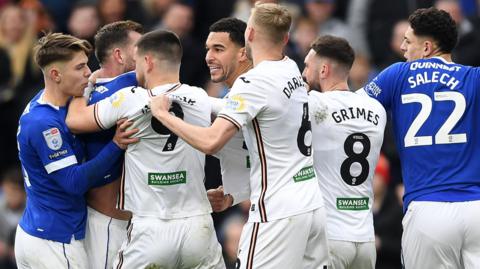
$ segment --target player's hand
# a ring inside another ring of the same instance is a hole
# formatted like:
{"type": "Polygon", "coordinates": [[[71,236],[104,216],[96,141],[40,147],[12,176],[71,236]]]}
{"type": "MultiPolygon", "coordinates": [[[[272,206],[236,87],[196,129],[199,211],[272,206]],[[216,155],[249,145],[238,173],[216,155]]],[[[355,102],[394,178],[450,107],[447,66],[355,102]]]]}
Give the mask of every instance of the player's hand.
{"type": "Polygon", "coordinates": [[[92,73],[89,77],[88,81],[92,84],[94,85],[96,82],[98,78],[102,78],[106,76],[105,75],[102,68],[101,68],[97,70],[92,73]]]}
{"type": "Polygon", "coordinates": [[[131,121],[129,121],[125,119],[120,119],[122,120],[117,121],[117,126],[114,138],[113,139],[114,143],[120,148],[125,150],[128,146],[130,144],[135,143],[139,141],[139,138],[131,138],[131,136],[139,131],[138,127],[130,130],[126,130],[134,123],[131,121]]]}
{"type": "Polygon", "coordinates": [[[207,191],[207,196],[214,212],[220,212],[225,210],[230,207],[233,203],[233,199],[231,195],[225,195],[224,193],[223,186],[220,186],[216,189],[211,189],[207,191]]]}
{"type": "Polygon", "coordinates": [[[150,105],[151,111],[153,116],[158,119],[161,117],[162,113],[169,113],[168,111],[170,107],[171,103],[170,99],[165,95],[161,94],[150,99],[150,105]]]}

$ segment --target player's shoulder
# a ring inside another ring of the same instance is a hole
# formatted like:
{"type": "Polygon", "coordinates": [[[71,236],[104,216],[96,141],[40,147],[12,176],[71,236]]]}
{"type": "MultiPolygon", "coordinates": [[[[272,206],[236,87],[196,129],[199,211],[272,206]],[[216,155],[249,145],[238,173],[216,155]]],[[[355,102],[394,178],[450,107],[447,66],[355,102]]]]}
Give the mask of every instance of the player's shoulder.
{"type": "Polygon", "coordinates": [[[112,78],[106,78],[102,79],[102,78],[97,79],[96,87],[97,86],[103,86],[109,88],[123,88],[127,86],[137,86],[138,84],[137,80],[136,79],[136,75],[134,71],[133,71],[121,74],[116,77],[112,78]]]}
{"type": "Polygon", "coordinates": [[[203,88],[197,86],[193,86],[188,84],[182,83],[179,88],[175,91],[173,92],[181,93],[198,95],[203,96],[209,96],[203,88]]]}

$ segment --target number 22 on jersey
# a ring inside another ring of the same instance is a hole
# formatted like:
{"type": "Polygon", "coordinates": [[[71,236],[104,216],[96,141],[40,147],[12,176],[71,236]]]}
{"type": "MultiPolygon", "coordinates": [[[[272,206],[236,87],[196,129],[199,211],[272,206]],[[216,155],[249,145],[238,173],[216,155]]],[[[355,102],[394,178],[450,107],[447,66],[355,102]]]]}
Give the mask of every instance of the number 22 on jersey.
{"type": "MultiPolygon", "coordinates": [[[[449,134],[462,117],[466,108],[466,103],[465,98],[460,92],[434,92],[434,101],[439,102],[443,102],[447,101],[454,102],[454,109],[435,135],[435,144],[444,144],[467,143],[467,137],[465,133],[455,134],[449,134]]],[[[428,95],[419,93],[413,93],[411,94],[406,94],[402,95],[402,104],[419,103],[421,104],[421,109],[409,128],[405,136],[404,141],[405,147],[433,145],[432,136],[416,136],[417,133],[429,117],[430,117],[432,109],[432,100],[428,95]]]]}

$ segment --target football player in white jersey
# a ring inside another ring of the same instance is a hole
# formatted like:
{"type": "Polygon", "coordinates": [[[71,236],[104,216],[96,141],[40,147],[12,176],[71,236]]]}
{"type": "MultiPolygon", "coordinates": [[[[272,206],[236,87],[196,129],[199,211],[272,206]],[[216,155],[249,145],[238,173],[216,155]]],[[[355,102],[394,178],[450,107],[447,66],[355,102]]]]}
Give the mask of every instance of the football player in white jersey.
{"type": "Polygon", "coordinates": [[[211,105],[207,95],[203,89],[179,83],[179,72],[182,53],[182,48],[178,37],[172,32],[160,30],[145,34],[137,43],[135,55],[137,82],[145,88],[131,87],[122,89],[108,99],[102,100],[93,106],[84,107],[83,113],[69,119],[70,125],[78,131],[91,131],[109,128],[117,119],[126,118],[134,121],[133,126],[140,130],[135,136],[140,138],[140,142],[128,148],[125,157],[124,181],[120,203],[134,214],[128,230],[127,239],[122,246],[114,263],[114,268],[144,268],[148,266],[167,268],[225,268],[221,252],[221,248],[217,240],[210,214],[211,210],[203,183],[205,155],[196,150],[170,131],[162,124],[152,117],[148,105],[150,97],[167,93],[174,102],[169,112],[190,123],[201,126],[208,126],[210,122],[211,105]]]}
{"type": "MultiPolygon", "coordinates": [[[[252,62],[246,57],[244,32],[246,28],[246,23],[236,18],[223,18],[210,26],[209,30],[210,32],[206,41],[206,46],[207,52],[205,60],[210,70],[211,80],[218,83],[223,82],[230,89],[235,81],[239,76],[252,68],[252,62]]],[[[250,198],[250,187],[248,179],[250,174],[250,161],[247,148],[244,143],[244,139],[241,132],[237,132],[233,138],[218,152],[214,156],[220,159],[223,186],[213,189],[207,191],[208,197],[214,211],[217,212],[222,211],[233,205],[250,198]]],[[[216,115],[221,109],[229,95],[228,93],[223,99],[211,98],[214,107],[213,111],[216,115]]]]}
{"type": "Polygon", "coordinates": [[[169,101],[165,95],[152,98],[151,106],[153,115],[167,127],[197,149],[209,154],[217,152],[238,130],[242,129],[251,159],[250,185],[251,189],[251,207],[248,221],[244,227],[240,241],[238,268],[326,268],[329,264],[327,243],[325,231],[325,210],[319,185],[314,171],[311,153],[311,128],[308,110],[308,95],[296,63],[283,55],[292,18],[287,9],[276,4],[257,4],[252,10],[245,34],[247,57],[253,60],[254,68],[238,78],[232,88],[226,104],[211,127],[195,126],[170,115],[168,111],[169,101]]]}
{"type": "Polygon", "coordinates": [[[311,89],[309,93],[309,106],[312,124],[313,139],[313,152],[315,168],[324,197],[327,210],[327,236],[329,241],[330,257],[334,269],[375,269],[376,253],[372,210],[373,198],[372,179],[382,144],[386,117],[385,109],[378,102],[367,96],[354,93],[349,90],[347,81],[350,70],[354,60],[354,52],[346,40],[342,38],[327,35],[319,38],[312,43],[312,48],[305,59],[305,67],[303,74],[311,89]]]}
{"type": "MultiPolygon", "coordinates": [[[[126,229],[132,213],[116,207],[120,185],[120,178],[123,161],[122,157],[103,179],[106,185],[90,189],[86,196],[88,207],[88,212],[85,242],[88,258],[89,268],[111,268],[112,264],[121,245],[126,238],[126,229]]],[[[103,26],[95,36],[95,54],[102,67],[94,73],[104,76],[97,79],[92,93],[89,99],[89,105],[110,96],[122,88],[136,85],[135,74],[119,77],[123,73],[131,71],[135,68],[134,53],[134,46],[143,32],[143,27],[138,23],[131,21],[119,21],[103,26]]],[[[105,131],[78,136],[85,145],[86,155],[86,160],[89,160],[98,154],[98,153],[111,138],[114,128],[105,131]]],[[[82,98],[76,98],[70,102],[69,112],[73,113],[78,102],[82,103],[82,98]]]]}

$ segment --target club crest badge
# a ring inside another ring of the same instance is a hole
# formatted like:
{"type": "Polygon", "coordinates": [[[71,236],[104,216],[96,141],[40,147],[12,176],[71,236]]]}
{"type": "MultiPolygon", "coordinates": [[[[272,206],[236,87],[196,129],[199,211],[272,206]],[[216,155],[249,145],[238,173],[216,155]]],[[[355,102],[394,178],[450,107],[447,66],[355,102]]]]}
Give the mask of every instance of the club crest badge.
{"type": "Polygon", "coordinates": [[[314,116],[316,124],[320,124],[321,123],[327,118],[328,112],[328,108],[327,106],[323,106],[318,109],[318,110],[314,112],[314,116]]]}
{"type": "Polygon", "coordinates": [[[62,139],[60,132],[58,128],[50,128],[50,129],[43,131],[43,135],[48,147],[53,150],[57,150],[61,148],[63,142],[62,139]]]}

